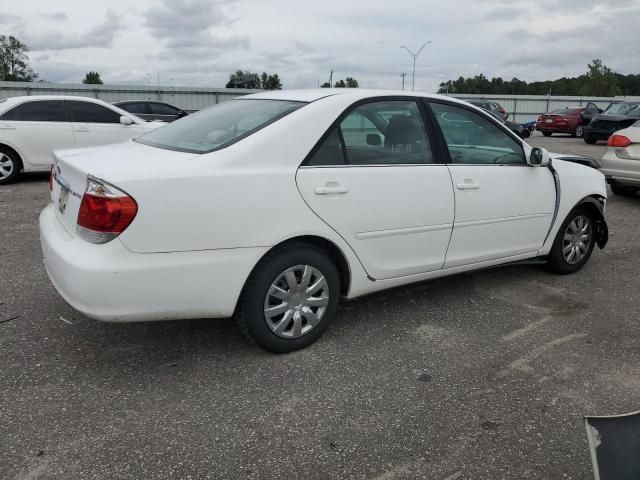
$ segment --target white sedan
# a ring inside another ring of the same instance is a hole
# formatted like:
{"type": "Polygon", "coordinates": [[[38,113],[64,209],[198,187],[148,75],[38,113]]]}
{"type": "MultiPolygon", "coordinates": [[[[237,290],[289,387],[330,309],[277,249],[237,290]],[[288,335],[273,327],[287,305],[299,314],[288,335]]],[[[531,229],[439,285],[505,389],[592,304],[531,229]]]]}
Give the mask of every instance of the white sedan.
{"type": "Polygon", "coordinates": [[[269,351],[286,352],[305,347],[320,337],[335,314],[339,298],[353,298],[388,288],[505,263],[533,259],[546,259],[551,270],[565,275],[583,268],[597,243],[602,248],[609,238],[604,215],[606,192],[604,176],[594,169],[563,161],[552,161],[545,150],[530,147],[488,114],[470,104],[446,97],[404,92],[320,89],[255,94],[228,101],[123,144],[56,152],[50,205],[40,214],[40,232],[45,264],[52,283],[71,306],[92,318],[113,322],[235,316],[242,332],[269,351]]]}
{"type": "Polygon", "coordinates": [[[141,135],[162,125],[158,123],[147,122],[121,109],[99,100],[84,97],[64,96],[22,96],[0,100],[0,185],[15,181],[22,172],[50,171],[52,161],[52,153],[53,149],[105,144],[124,141],[141,135]]]}
{"type": "Polygon", "coordinates": [[[626,196],[635,196],[640,190],[640,120],[632,126],[615,132],[608,140],[608,148],[600,163],[601,171],[605,176],[614,194],[626,196]]]}

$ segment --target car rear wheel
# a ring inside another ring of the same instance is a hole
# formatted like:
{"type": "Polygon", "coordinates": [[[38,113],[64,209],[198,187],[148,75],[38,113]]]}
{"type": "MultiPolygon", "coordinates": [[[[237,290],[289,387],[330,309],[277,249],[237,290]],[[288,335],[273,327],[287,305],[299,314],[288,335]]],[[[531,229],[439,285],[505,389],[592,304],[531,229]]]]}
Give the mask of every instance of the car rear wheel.
{"type": "Polygon", "coordinates": [[[597,140],[585,134],[583,138],[585,143],[589,144],[591,145],[596,144],[597,140]]]}
{"type": "Polygon", "coordinates": [[[0,185],[14,182],[19,177],[21,168],[21,163],[19,158],[13,151],[6,149],[0,147],[0,185]]]}
{"type": "Polygon", "coordinates": [[[582,206],[578,206],[572,210],[563,223],[560,228],[548,257],[547,265],[550,270],[559,274],[568,274],[576,272],[582,268],[588,261],[593,251],[595,244],[596,219],[593,213],[589,208],[582,206]]]}
{"type": "Polygon", "coordinates": [[[584,130],[582,125],[578,125],[575,130],[573,136],[579,138],[583,137],[584,133],[584,130]]]}
{"type": "Polygon", "coordinates": [[[610,186],[611,189],[614,194],[620,196],[634,196],[638,193],[639,189],[635,187],[626,186],[616,183],[611,183],[610,186]]]}
{"type": "Polygon", "coordinates": [[[544,131],[546,132],[542,132],[545,137],[550,137],[552,134],[552,132],[544,131]]]}
{"type": "Polygon", "coordinates": [[[304,244],[297,244],[277,249],[265,256],[254,269],[243,291],[236,316],[236,322],[241,332],[261,347],[275,353],[286,353],[306,347],[313,343],[323,334],[335,314],[340,294],[340,276],[337,268],[329,256],[315,246],[304,244]]]}

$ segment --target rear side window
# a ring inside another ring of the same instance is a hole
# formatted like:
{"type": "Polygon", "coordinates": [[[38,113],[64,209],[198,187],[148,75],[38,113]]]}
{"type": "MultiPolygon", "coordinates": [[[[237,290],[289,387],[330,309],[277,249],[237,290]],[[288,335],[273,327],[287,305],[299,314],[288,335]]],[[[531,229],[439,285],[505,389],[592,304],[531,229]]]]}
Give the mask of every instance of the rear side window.
{"type": "Polygon", "coordinates": [[[484,116],[461,107],[446,104],[430,103],[431,108],[441,129],[448,147],[452,164],[527,164],[521,143],[515,140],[511,135],[484,116]]]}
{"type": "MultiPolygon", "coordinates": [[[[200,154],[207,153],[230,145],[248,136],[304,106],[304,102],[273,100],[245,99],[234,99],[206,109],[143,135],[134,141],[159,148],[200,154]]],[[[282,141],[292,141],[288,138],[282,141]]]]}
{"type": "Polygon", "coordinates": [[[328,134],[305,164],[309,166],[333,165],[406,165],[434,163],[431,146],[418,104],[414,100],[389,101],[372,102],[357,106],[348,112],[337,127],[328,134]]]}
{"type": "Polygon", "coordinates": [[[176,109],[168,105],[160,103],[151,103],[149,105],[152,113],[158,115],[162,115],[173,116],[178,115],[179,111],[176,109]]]}
{"type": "Polygon", "coordinates": [[[148,105],[143,102],[139,102],[135,103],[129,103],[121,105],[115,105],[128,112],[135,114],[148,114],[149,112],[148,105]]]}
{"type": "Polygon", "coordinates": [[[3,114],[0,120],[21,121],[56,122],[65,122],[66,120],[63,101],[52,100],[50,101],[33,101],[24,103],[3,114]]]}
{"type": "Polygon", "coordinates": [[[71,119],[73,122],[84,123],[120,123],[120,114],[101,105],[88,102],[76,101],[66,101],[71,115],[71,119]]]}

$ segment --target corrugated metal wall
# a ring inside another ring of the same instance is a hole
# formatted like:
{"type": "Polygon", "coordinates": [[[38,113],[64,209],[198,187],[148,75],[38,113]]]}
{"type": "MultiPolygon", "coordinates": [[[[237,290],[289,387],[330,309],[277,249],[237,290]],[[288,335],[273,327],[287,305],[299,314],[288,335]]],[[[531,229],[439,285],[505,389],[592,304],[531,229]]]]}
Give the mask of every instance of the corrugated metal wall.
{"type": "Polygon", "coordinates": [[[117,86],[112,85],[57,84],[47,83],[13,82],[0,82],[0,99],[9,97],[29,95],[63,95],[86,96],[97,98],[110,103],[122,100],[139,100],[144,99],[162,101],[166,102],[186,110],[199,110],[208,106],[232,99],[237,96],[245,95],[259,90],[211,88],[171,87],[164,86],[136,85],[117,86]]]}
{"type": "Polygon", "coordinates": [[[558,96],[514,95],[493,95],[471,94],[451,94],[450,96],[465,100],[483,100],[494,101],[501,104],[506,111],[510,114],[509,120],[517,122],[526,122],[536,120],[539,115],[545,113],[558,109],[567,108],[565,107],[574,108],[585,106],[588,102],[592,102],[602,109],[606,108],[609,103],[615,100],[636,99],[639,97],[602,97],[558,96]]]}

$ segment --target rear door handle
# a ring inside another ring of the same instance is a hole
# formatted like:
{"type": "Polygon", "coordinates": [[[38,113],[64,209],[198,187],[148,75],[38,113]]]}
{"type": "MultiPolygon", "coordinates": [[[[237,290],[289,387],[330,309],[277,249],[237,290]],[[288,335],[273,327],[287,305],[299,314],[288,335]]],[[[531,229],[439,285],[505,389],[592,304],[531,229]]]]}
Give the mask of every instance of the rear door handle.
{"type": "Polygon", "coordinates": [[[0,125],[0,129],[5,130],[15,130],[16,128],[15,126],[11,125],[0,125]]]}
{"type": "Polygon", "coordinates": [[[315,187],[314,191],[316,195],[324,195],[341,194],[345,194],[349,191],[347,187],[337,186],[327,186],[323,187],[315,187]]]}
{"type": "Polygon", "coordinates": [[[89,129],[85,127],[80,127],[82,128],[75,128],[74,131],[79,132],[87,132],[91,131],[89,129]]]}
{"type": "Polygon", "coordinates": [[[480,188],[480,185],[476,183],[468,182],[470,183],[464,182],[466,183],[460,183],[456,185],[457,189],[462,190],[476,190],[480,188]]]}

